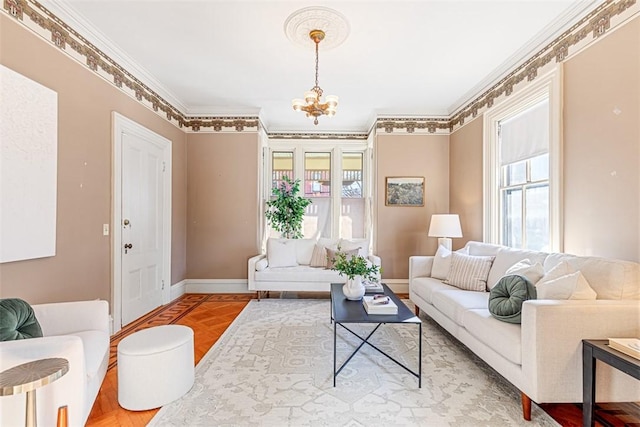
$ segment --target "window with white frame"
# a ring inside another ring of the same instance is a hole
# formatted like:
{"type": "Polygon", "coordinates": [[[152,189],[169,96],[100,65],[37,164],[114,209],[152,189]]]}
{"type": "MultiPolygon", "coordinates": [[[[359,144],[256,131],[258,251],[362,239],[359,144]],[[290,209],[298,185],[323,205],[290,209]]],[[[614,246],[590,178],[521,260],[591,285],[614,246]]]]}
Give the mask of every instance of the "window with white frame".
{"type": "MultiPolygon", "coordinates": [[[[370,151],[366,142],[303,142],[293,143],[289,142],[271,141],[269,145],[270,160],[265,163],[265,171],[271,178],[265,181],[271,184],[266,191],[265,199],[271,197],[272,191],[282,180],[283,176],[300,180],[300,194],[313,202],[306,209],[303,224],[303,233],[305,238],[318,237],[335,238],[339,237],[348,239],[369,237],[370,232],[369,213],[371,186],[368,172],[370,151]]],[[[274,238],[279,234],[270,228],[267,233],[274,238]]]]}
{"type": "Polygon", "coordinates": [[[485,205],[484,216],[486,241],[516,248],[547,251],[561,251],[560,210],[561,167],[559,88],[559,71],[555,70],[527,89],[485,114],[485,205]]]}

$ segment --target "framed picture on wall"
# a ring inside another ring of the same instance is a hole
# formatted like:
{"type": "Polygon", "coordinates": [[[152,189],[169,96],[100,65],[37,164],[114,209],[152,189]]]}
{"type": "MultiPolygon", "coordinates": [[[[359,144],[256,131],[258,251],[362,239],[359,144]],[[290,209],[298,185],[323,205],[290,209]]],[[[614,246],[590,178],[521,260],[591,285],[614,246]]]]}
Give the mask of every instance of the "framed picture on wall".
{"type": "Polygon", "coordinates": [[[417,207],[424,206],[424,195],[425,181],[424,177],[386,177],[385,184],[385,206],[404,206],[417,207]]]}

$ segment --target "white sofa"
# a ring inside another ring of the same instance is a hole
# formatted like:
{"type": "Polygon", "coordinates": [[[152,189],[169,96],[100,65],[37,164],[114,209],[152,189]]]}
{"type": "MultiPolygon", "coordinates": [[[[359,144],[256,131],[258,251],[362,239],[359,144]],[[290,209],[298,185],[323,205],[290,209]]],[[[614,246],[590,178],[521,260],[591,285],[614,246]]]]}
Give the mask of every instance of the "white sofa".
{"type": "Polygon", "coordinates": [[[317,246],[336,250],[339,245],[342,251],[358,249],[358,254],[368,259],[372,264],[381,266],[381,259],[369,252],[369,243],[367,239],[321,239],[270,239],[267,243],[267,253],[254,256],[248,260],[248,289],[259,293],[271,291],[330,291],[330,283],[344,283],[347,278],[339,275],[337,271],[321,267],[311,267],[314,251],[318,250],[317,246]],[[292,252],[274,254],[269,248],[279,247],[273,245],[279,243],[290,248],[292,252]],[[280,261],[274,266],[269,263],[274,264],[275,260],[280,261]]]}
{"type": "MultiPolygon", "coordinates": [[[[603,339],[613,337],[640,337],[640,265],[632,262],[555,253],[550,254],[509,248],[477,242],[470,242],[462,249],[470,255],[495,257],[488,275],[487,286],[493,287],[510,267],[522,260],[541,263],[545,273],[563,261],[581,272],[597,295],[596,300],[526,300],[522,306],[521,324],[506,323],[493,318],[488,309],[489,292],[478,292],[456,288],[431,277],[434,256],[412,256],[409,262],[409,283],[410,299],[416,306],[416,312],[423,311],[521,391],[524,418],[530,420],[531,402],[542,403],[582,402],[582,339],[603,339]]],[[[596,401],[601,402],[640,401],[640,382],[599,362],[597,370],[596,401]]]]}
{"type": "MultiPolygon", "coordinates": [[[[59,407],[67,405],[69,426],[81,426],[85,425],[106,373],[109,356],[109,309],[106,300],[87,301],[33,305],[36,318],[42,329],[44,337],[0,342],[0,371],[25,363],[39,359],[60,357],[69,361],[69,372],[54,382],[36,390],[37,414],[38,425],[49,426],[56,425],[57,411],[59,407]]],[[[0,426],[25,426],[25,393],[11,396],[0,397],[0,426]]]]}

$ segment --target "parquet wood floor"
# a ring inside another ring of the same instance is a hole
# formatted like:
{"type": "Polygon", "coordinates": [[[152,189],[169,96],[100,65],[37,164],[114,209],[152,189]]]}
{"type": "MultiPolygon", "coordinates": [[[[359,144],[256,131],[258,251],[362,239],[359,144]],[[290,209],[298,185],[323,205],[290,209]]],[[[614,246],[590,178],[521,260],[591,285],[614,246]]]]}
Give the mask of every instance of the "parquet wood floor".
{"type": "MultiPolygon", "coordinates": [[[[87,423],[89,427],[118,426],[134,427],[145,426],[153,417],[159,409],[144,411],[127,411],[118,406],[117,393],[117,344],[126,336],[136,331],[157,325],[176,324],[188,326],[194,330],[194,348],[196,365],[248,303],[256,295],[252,294],[187,294],[165,306],[159,308],[128,325],[111,338],[109,368],[87,423]]],[[[596,427],[623,427],[640,426],[640,406],[632,404],[608,404],[598,405],[596,427]]],[[[582,417],[581,406],[577,404],[544,404],[540,406],[559,423],[566,427],[582,427],[582,417]]],[[[328,294],[281,295],[285,297],[326,298],[328,294]]],[[[280,297],[279,293],[274,293],[270,297],[280,297]]]]}

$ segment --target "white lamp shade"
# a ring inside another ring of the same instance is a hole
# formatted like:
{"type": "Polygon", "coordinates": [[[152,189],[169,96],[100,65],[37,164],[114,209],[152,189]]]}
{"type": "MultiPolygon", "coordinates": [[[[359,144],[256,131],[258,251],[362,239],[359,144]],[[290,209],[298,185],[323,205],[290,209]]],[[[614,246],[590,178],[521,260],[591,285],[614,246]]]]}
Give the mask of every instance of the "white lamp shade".
{"type": "Polygon", "coordinates": [[[458,238],[462,237],[462,233],[458,214],[435,214],[431,216],[431,221],[428,233],[428,237],[441,237],[458,238]]]}

